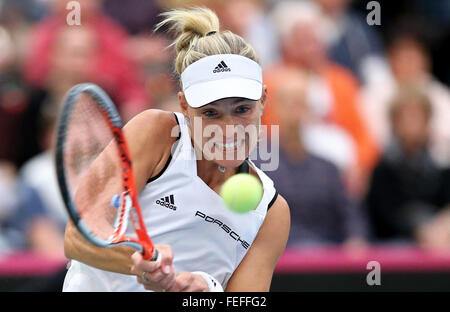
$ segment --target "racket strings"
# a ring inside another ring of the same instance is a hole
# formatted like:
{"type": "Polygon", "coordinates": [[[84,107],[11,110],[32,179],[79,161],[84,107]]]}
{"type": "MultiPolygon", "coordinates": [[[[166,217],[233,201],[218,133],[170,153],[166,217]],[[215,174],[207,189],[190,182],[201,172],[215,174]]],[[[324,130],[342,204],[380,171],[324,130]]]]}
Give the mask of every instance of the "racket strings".
{"type": "Polygon", "coordinates": [[[104,112],[94,99],[85,94],[81,94],[74,106],[68,123],[66,143],[64,154],[64,160],[69,183],[69,188],[73,193],[78,214],[90,231],[97,237],[107,241],[112,239],[121,223],[116,220],[121,220],[121,202],[118,208],[110,203],[115,194],[122,194],[122,180],[120,162],[117,145],[113,139],[113,135],[104,112]]]}

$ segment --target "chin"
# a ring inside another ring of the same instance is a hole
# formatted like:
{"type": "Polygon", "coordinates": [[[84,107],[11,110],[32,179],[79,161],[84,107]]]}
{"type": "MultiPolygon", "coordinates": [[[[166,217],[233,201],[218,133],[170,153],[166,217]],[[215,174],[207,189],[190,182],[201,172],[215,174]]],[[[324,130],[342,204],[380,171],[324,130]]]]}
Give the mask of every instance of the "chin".
{"type": "Polygon", "coordinates": [[[223,146],[215,144],[210,154],[212,156],[211,158],[216,164],[225,168],[234,168],[240,166],[249,155],[249,148],[248,143],[244,141],[245,143],[241,145],[235,147],[231,147],[227,149],[223,148],[223,146]]]}
{"type": "Polygon", "coordinates": [[[218,160],[215,161],[217,164],[218,165],[228,169],[233,168],[239,167],[244,161],[244,159],[239,160],[237,159],[235,160],[222,160],[218,161],[218,160]]]}

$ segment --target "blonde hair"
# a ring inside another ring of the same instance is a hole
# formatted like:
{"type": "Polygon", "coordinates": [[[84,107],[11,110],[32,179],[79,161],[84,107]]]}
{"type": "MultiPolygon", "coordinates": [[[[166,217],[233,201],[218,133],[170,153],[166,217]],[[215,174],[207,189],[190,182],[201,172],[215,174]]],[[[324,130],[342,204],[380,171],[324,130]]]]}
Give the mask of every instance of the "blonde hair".
{"type": "Polygon", "coordinates": [[[191,64],[206,56],[221,54],[235,54],[247,57],[255,62],[260,63],[257,55],[252,47],[241,37],[229,31],[220,31],[220,25],[218,17],[211,9],[198,7],[189,9],[176,9],[161,14],[165,19],[157,25],[155,31],[164,26],[169,26],[169,31],[173,31],[177,36],[171,46],[175,46],[176,51],[175,66],[175,71],[179,75],[191,64]]]}

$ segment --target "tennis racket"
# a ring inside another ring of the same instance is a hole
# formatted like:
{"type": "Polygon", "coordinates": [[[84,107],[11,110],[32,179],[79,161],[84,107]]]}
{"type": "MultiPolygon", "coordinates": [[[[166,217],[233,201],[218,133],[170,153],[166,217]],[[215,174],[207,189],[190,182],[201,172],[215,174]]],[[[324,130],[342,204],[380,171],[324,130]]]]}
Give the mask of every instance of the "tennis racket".
{"type": "Polygon", "coordinates": [[[60,189],[68,214],[80,233],[90,242],[101,247],[111,247],[121,245],[129,246],[140,252],[145,260],[160,261],[161,256],[155,248],[146,230],[138,200],[131,160],[124,134],[122,130],[123,125],[117,110],[108,95],[97,85],[90,83],[84,83],[72,87],[66,95],[60,116],[57,130],[56,163],[57,177],[60,189]]]}

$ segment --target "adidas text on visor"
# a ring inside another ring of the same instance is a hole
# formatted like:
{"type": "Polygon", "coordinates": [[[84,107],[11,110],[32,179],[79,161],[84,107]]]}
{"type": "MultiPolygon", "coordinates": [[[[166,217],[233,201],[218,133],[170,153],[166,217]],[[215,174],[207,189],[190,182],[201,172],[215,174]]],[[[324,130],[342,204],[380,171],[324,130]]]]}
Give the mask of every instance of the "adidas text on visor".
{"type": "Polygon", "coordinates": [[[234,54],[219,54],[205,57],[188,66],[181,75],[183,91],[188,104],[193,108],[197,108],[220,99],[234,97],[246,98],[252,100],[259,100],[262,95],[262,70],[259,64],[246,57],[234,54]]]}

